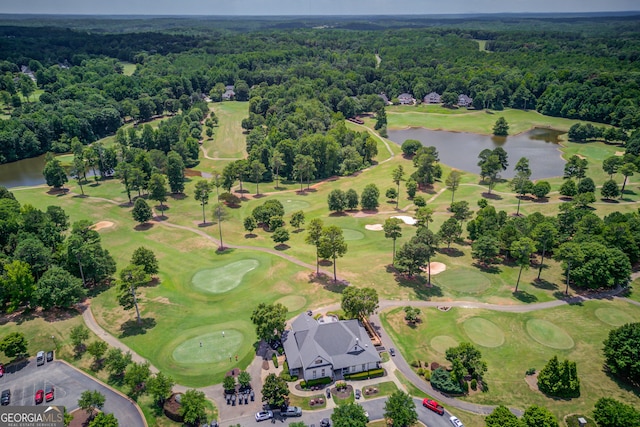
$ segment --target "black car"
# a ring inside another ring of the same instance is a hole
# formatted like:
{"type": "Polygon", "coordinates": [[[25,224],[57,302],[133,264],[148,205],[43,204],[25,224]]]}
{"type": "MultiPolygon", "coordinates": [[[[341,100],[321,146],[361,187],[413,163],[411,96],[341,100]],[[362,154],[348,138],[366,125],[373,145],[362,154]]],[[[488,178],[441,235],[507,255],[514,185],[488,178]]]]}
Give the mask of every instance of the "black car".
{"type": "Polygon", "coordinates": [[[329,427],[331,426],[329,418],[323,418],[320,423],[320,427],[329,427]]]}
{"type": "Polygon", "coordinates": [[[4,389],[0,395],[0,403],[3,405],[8,405],[10,404],[11,396],[11,391],[8,389],[5,390],[4,389]]]}
{"type": "Polygon", "coordinates": [[[331,398],[331,393],[330,388],[327,388],[326,390],[326,394],[327,398],[331,398]]]}
{"type": "Polygon", "coordinates": [[[49,362],[53,361],[54,357],[54,355],[53,351],[48,351],[46,354],[46,358],[47,362],[49,362]]]}
{"type": "Polygon", "coordinates": [[[391,356],[395,356],[395,350],[394,348],[390,348],[389,351],[389,352],[391,356]]]}

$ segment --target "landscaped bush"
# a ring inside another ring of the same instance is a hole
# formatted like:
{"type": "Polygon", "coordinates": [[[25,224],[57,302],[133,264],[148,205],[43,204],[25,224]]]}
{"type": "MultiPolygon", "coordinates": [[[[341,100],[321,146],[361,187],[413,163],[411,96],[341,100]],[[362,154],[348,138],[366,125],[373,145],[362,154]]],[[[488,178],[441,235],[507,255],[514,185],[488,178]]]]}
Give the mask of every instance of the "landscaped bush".
{"type": "Polygon", "coordinates": [[[332,382],[332,379],[329,377],[322,377],[324,378],[313,379],[306,381],[305,380],[301,381],[300,386],[304,389],[314,386],[319,385],[323,385],[328,384],[332,382]]]}
{"type": "Polygon", "coordinates": [[[440,367],[439,363],[435,362],[432,362],[430,366],[430,368],[432,372],[434,371],[440,367]]]}
{"type": "Polygon", "coordinates": [[[477,381],[476,379],[472,379],[470,385],[472,390],[477,390],[477,381]]]}
{"type": "Polygon", "coordinates": [[[460,385],[452,381],[450,373],[443,368],[439,367],[434,371],[432,373],[430,381],[432,386],[437,389],[445,393],[452,394],[463,394],[464,392],[460,385]]]}
{"type": "Polygon", "coordinates": [[[432,373],[432,371],[428,369],[425,369],[424,372],[424,377],[426,381],[430,381],[432,373]]]}
{"type": "Polygon", "coordinates": [[[272,360],[275,367],[276,368],[280,367],[279,366],[278,359],[277,361],[277,357],[274,353],[272,356],[272,360]]]}
{"type": "Polygon", "coordinates": [[[418,360],[412,360],[410,364],[411,364],[411,366],[415,368],[419,368],[421,366],[421,362],[418,360]]]}
{"type": "Polygon", "coordinates": [[[421,368],[418,368],[416,373],[417,373],[418,376],[423,376],[424,374],[424,369],[420,367],[421,368]]]}
{"type": "Polygon", "coordinates": [[[347,374],[343,377],[348,380],[360,380],[364,379],[380,377],[384,375],[384,370],[380,368],[381,369],[375,369],[363,372],[351,374],[347,374]]]}
{"type": "Polygon", "coordinates": [[[426,205],[426,201],[423,196],[419,195],[413,198],[413,202],[416,206],[421,207],[427,206],[426,205]]]}
{"type": "Polygon", "coordinates": [[[536,369],[534,368],[530,368],[526,371],[526,375],[534,375],[536,373],[536,369]]]}
{"type": "Polygon", "coordinates": [[[565,398],[576,397],[580,396],[580,382],[577,374],[576,363],[567,359],[560,363],[555,355],[539,373],[538,378],[538,387],[540,391],[548,395],[552,396],[565,398]]]}

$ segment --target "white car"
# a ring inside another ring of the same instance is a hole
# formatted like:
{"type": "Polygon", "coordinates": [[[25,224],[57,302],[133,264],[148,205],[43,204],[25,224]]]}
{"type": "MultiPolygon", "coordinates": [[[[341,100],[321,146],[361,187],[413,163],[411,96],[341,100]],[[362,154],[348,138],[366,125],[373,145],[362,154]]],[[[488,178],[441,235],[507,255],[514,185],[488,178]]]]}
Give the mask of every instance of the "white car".
{"type": "Polygon", "coordinates": [[[257,422],[267,420],[273,418],[273,412],[269,410],[270,411],[262,411],[258,412],[255,414],[255,418],[257,422]]]}
{"type": "Polygon", "coordinates": [[[451,416],[450,419],[451,424],[455,427],[464,427],[464,426],[460,420],[455,416],[451,416]]]}

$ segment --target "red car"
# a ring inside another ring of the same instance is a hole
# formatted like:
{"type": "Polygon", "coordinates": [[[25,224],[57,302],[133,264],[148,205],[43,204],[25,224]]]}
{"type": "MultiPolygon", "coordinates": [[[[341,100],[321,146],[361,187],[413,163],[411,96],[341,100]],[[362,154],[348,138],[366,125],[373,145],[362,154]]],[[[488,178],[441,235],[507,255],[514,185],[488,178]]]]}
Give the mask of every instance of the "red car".
{"type": "Polygon", "coordinates": [[[444,415],[444,409],[437,401],[426,398],[423,401],[423,406],[435,412],[440,415],[444,415]]]}
{"type": "Polygon", "coordinates": [[[35,394],[35,403],[36,405],[42,403],[44,398],[44,392],[41,388],[40,390],[37,390],[35,394]]]}
{"type": "Polygon", "coordinates": [[[54,400],[54,388],[53,386],[49,386],[46,390],[45,397],[46,402],[50,402],[50,401],[54,400]]]}
{"type": "Polygon", "coordinates": [[[4,375],[5,371],[4,365],[0,363],[0,377],[2,377],[4,375]]]}

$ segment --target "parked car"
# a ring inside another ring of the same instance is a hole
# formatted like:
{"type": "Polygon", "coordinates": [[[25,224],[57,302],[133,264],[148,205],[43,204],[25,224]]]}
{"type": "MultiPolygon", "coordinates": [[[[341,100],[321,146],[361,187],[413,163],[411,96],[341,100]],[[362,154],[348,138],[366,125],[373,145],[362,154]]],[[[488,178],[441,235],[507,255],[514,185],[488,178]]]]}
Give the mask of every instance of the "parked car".
{"type": "Polygon", "coordinates": [[[38,366],[43,365],[45,362],[45,352],[43,351],[38,351],[36,359],[37,365],[38,366]]]}
{"type": "Polygon", "coordinates": [[[395,348],[391,348],[390,347],[389,352],[391,356],[395,356],[395,348]]]}
{"type": "Polygon", "coordinates": [[[0,377],[2,377],[4,375],[5,371],[4,365],[0,363],[0,377]]]}
{"type": "Polygon", "coordinates": [[[46,361],[49,362],[53,361],[54,357],[54,353],[51,350],[46,353],[46,361]]]}
{"type": "Polygon", "coordinates": [[[41,388],[40,390],[37,390],[35,394],[35,403],[36,405],[42,403],[44,399],[44,392],[41,388]]]}
{"type": "Polygon", "coordinates": [[[8,389],[6,389],[2,391],[0,395],[0,401],[1,405],[8,405],[10,404],[11,396],[11,391],[8,389]]]}
{"type": "Polygon", "coordinates": [[[442,405],[441,405],[436,401],[431,399],[425,398],[423,401],[423,406],[435,412],[440,415],[444,415],[444,409],[442,405]]]}
{"type": "Polygon", "coordinates": [[[320,427],[329,427],[331,426],[330,419],[328,418],[323,418],[320,423],[320,427]]]}
{"type": "Polygon", "coordinates": [[[269,410],[267,411],[261,411],[256,413],[255,416],[256,421],[258,422],[266,420],[273,418],[273,412],[269,410]]]}
{"type": "Polygon", "coordinates": [[[455,416],[451,416],[450,419],[451,424],[455,427],[464,427],[464,426],[460,420],[455,416]]]}
{"type": "Polygon", "coordinates": [[[361,395],[361,391],[360,389],[356,389],[355,392],[355,399],[360,399],[361,395]]]}
{"type": "Polygon", "coordinates": [[[54,400],[54,388],[53,386],[49,386],[46,388],[45,397],[46,402],[50,402],[50,401],[54,400]]]}
{"type": "Polygon", "coordinates": [[[285,416],[286,417],[298,417],[302,416],[302,410],[300,407],[294,406],[288,406],[285,410],[281,411],[281,415],[285,416]]]}
{"type": "Polygon", "coordinates": [[[326,396],[327,398],[331,398],[331,392],[329,386],[326,390],[326,396]]]}

